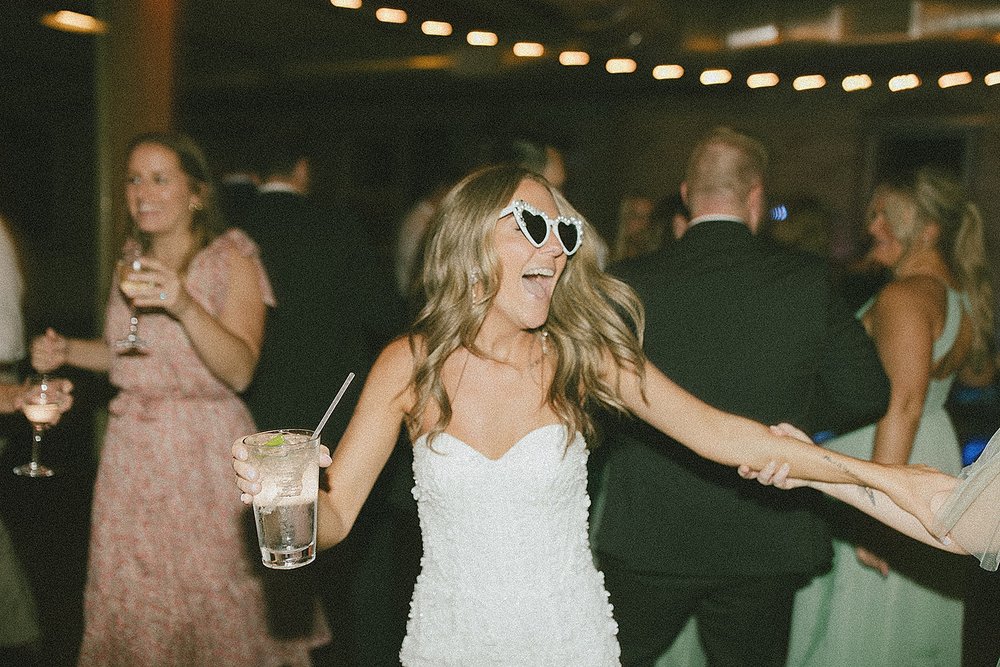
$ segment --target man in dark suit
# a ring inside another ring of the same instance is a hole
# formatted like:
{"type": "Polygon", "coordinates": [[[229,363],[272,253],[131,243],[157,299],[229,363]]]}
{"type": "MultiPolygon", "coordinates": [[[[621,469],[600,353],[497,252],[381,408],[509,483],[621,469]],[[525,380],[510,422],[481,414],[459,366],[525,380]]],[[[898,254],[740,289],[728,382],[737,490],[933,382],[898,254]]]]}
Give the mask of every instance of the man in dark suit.
{"type": "MultiPolygon", "coordinates": [[[[380,348],[402,329],[402,309],[386,268],[381,266],[360,217],[345,209],[331,211],[309,200],[310,164],[305,143],[292,134],[278,132],[258,150],[261,187],[255,202],[249,207],[245,227],[257,242],[274,291],[276,306],[269,311],[256,377],[245,398],[259,429],[315,427],[350,371],[357,376],[324,429],[323,440],[333,447],[346,427],[370,366],[380,348]]],[[[393,495],[408,498],[413,478],[404,459],[407,451],[401,447],[382,474],[349,538],[336,547],[320,554],[315,563],[293,572],[262,572],[275,633],[295,636],[309,631],[311,613],[294,620],[294,610],[311,611],[313,595],[320,594],[334,641],[314,656],[317,665],[378,665],[395,660],[404,633],[408,599],[413,584],[389,557],[382,554],[391,538],[403,534],[392,522],[401,519],[417,531],[415,509],[390,507],[386,488],[403,489],[393,495]]]]}
{"type": "MultiPolygon", "coordinates": [[[[758,141],[721,127],[701,141],[692,154],[681,190],[692,217],[684,236],[657,254],[628,261],[612,270],[636,290],[648,309],[644,344],[651,361],[681,386],[712,405],[766,423],[788,422],[813,433],[823,429],[847,429],[876,419],[886,410],[890,388],[873,346],[850,312],[835,298],[824,261],[780,249],[754,236],[764,209],[763,182],[767,156],[758,141]]],[[[823,523],[808,510],[809,491],[783,492],[741,480],[734,470],[706,461],[637,421],[609,429],[608,460],[603,472],[603,507],[594,542],[617,618],[624,665],[651,665],[670,645],[692,615],[697,618],[700,639],[711,665],[784,665],[794,591],[830,564],[831,546],[823,523]]]]}

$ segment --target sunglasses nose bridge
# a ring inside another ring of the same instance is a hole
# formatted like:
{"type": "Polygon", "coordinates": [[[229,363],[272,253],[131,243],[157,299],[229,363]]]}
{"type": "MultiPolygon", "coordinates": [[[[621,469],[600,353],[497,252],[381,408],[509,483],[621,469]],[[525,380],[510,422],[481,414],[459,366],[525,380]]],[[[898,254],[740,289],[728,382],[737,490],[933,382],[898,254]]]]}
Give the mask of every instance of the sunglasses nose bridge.
{"type": "Polygon", "coordinates": [[[539,249],[544,252],[548,252],[557,256],[566,252],[561,242],[556,225],[553,221],[546,220],[547,226],[547,231],[545,240],[539,249]]]}

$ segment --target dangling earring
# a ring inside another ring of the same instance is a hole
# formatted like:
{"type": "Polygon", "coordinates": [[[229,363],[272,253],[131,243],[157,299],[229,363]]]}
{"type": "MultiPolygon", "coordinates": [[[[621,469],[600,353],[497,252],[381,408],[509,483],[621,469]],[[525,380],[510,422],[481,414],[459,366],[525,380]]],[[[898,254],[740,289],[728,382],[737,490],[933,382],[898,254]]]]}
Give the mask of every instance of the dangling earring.
{"type": "Polygon", "coordinates": [[[477,297],[476,293],[480,278],[480,272],[478,268],[474,268],[469,271],[469,280],[471,305],[475,306],[482,302],[481,298],[477,297]]]}
{"type": "Polygon", "coordinates": [[[546,356],[548,353],[548,341],[549,333],[545,330],[541,330],[541,351],[543,356],[546,356]]]}
{"type": "Polygon", "coordinates": [[[192,201],[189,205],[189,210],[193,212],[200,211],[203,209],[203,204],[199,201],[192,201]]]}

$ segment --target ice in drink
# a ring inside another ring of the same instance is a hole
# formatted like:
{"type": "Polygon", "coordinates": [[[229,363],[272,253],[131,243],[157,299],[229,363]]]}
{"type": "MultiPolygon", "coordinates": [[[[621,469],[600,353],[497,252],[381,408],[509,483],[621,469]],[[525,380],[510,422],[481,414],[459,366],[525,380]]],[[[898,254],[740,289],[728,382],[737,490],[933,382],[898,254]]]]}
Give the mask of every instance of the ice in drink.
{"type": "Polygon", "coordinates": [[[263,565],[277,569],[289,569],[299,567],[313,561],[316,551],[316,508],[319,472],[318,461],[318,442],[308,430],[274,430],[247,436],[241,440],[247,446],[259,476],[262,490],[254,497],[253,506],[263,565]]]}

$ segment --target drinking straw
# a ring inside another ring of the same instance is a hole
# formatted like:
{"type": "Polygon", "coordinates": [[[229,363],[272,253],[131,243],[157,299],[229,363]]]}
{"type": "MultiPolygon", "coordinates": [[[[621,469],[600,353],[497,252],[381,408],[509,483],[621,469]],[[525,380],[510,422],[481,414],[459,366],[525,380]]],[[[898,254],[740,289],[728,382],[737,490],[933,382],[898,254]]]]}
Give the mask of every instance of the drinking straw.
{"type": "Polygon", "coordinates": [[[344,382],[320,421],[314,433],[314,438],[319,438],[321,432],[335,408],[351,382],[356,375],[351,371],[347,376],[344,382]]]}

